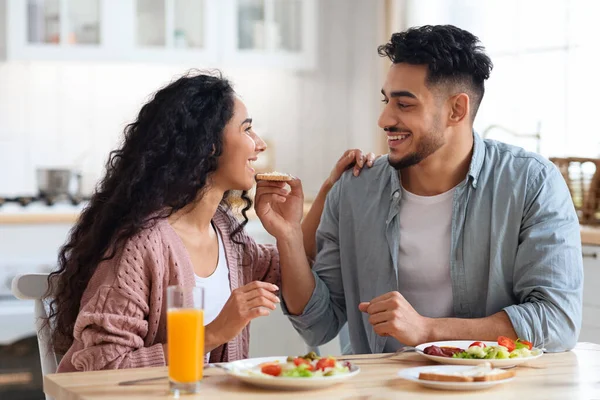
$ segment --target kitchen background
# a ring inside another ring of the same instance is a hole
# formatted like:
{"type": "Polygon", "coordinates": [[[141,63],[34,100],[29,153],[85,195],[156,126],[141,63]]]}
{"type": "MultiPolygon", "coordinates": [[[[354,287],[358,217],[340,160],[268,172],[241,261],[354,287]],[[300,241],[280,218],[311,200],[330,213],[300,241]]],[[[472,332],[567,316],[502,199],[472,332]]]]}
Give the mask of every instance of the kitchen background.
{"type": "MultiPolygon", "coordinates": [[[[391,33],[414,25],[452,23],[479,36],[495,64],[475,126],[482,135],[519,145],[548,157],[579,157],[600,158],[600,136],[596,131],[600,79],[597,74],[600,1],[590,0],[231,0],[0,0],[0,321],[0,396],[20,389],[10,372],[10,345],[33,334],[32,304],[12,298],[9,281],[17,273],[52,270],[58,250],[79,212],[100,176],[110,150],[118,145],[125,124],[133,120],[142,105],[155,90],[190,69],[219,68],[230,78],[252,114],[256,131],[270,144],[261,168],[288,172],[302,178],[307,199],[313,197],[343,151],[353,146],[380,154],[385,152],[384,136],[376,124],[380,109],[380,89],[389,62],[377,56],[376,47],[386,41],[391,33]],[[35,174],[39,168],[60,168],[74,171],[67,192],[50,194],[51,205],[37,198],[48,176],[35,174]]],[[[251,356],[301,352],[306,348],[281,313],[253,323],[251,356]]],[[[582,340],[600,341],[600,299],[587,290],[582,340]]],[[[564,173],[573,178],[574,202],[582,203],[581,190],[589,188],[597,163],[576,164],[564,173]]],[[[586,286],[600,284],[599,247],[586,246],[586,286]]],[[[273,241],[254,219],[248,228],[259,242],[273,241]]],[[[340,352],[337,339],[321,350],[336,354],[340,352]]]]}

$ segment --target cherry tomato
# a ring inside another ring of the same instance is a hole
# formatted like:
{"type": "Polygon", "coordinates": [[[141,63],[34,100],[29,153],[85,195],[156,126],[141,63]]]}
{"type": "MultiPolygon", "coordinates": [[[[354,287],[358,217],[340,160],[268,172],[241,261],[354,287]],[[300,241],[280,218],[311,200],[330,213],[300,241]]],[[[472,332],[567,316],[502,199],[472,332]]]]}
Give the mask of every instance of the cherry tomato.
{"type": "Polygon", "coordinates": [[[485,343],[478,341],[474,342],[468,347],[472,347],[477,346],[483,348],[487,347],[485,343]]]}
{"type": "Polygon", "coordinates": [[[324,370],[327,368],[331,368],[335,367],[335,360],[332,358],[322,358],[317,362],[316,366],[316,370],[324,370]]]}
{"type": "Polygon", "coordinates": [[[520,339],[518,339],[518,342],[528,347],[529,351],[530,350],[534,347],[533,346],[531,342],[520,339]]]}
{"type": "Polygon", "coordinates": [[[503,346],[507,348],[509,352],[512,352],[515,348],[515,342],[511,339],[507,337],[501,336],[499,337],[498,338],[498,345],[503,346]]]}
{"type": "Polygon", "coordinates": [[[311,362],[303,358],[298,357],[293,360],[293,361],[296,366],[303,365],[301,364],[306,364],[307,366],[307,370],[309,371],[313,371],[314,369],[314,367],[311,362]]]}
{"type": "Polygon", "coordinates": [[[261,367],[261,372],[265,374],[274,376],[278,376],[280,375],[282,370],[281,365],[274,363],[270,364],[266,364],[261,367]]]}

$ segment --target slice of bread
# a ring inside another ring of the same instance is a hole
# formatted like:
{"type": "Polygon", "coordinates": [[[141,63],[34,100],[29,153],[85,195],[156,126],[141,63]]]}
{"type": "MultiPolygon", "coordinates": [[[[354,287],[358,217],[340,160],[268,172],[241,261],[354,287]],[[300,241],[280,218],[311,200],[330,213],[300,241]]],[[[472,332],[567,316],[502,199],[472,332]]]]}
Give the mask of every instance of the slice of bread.
{"type": "Polygon", "coordinates": [[[255,179],[259,180],[272,181],[285,182],[293,180],[293,177],[290,175],[285,173],[275,172],[268,172],[270,173],[265,173],[257,174],[255,179]]]}
{"type": "Polygon", "coordinates": [[[422,372],[418,375],[420,380],[438,381],[453,382],[472,382],[474,381],[473,377],[456,375],[447,375],[440,373],[428,373],[422,372]]]}
{"type": "Polygon", "coordinates": [[[425,373],[426,372],[419,373],[419,379],[424,380],[451,382],[477,382],[492,381],[508,379],[515,376],[515,371],[511,370],[504,370],[496,368],[492,368],[491,364],[486,362],[486,363],[458,372],[450,373],[446,373],[434,371],[425,373]]]}

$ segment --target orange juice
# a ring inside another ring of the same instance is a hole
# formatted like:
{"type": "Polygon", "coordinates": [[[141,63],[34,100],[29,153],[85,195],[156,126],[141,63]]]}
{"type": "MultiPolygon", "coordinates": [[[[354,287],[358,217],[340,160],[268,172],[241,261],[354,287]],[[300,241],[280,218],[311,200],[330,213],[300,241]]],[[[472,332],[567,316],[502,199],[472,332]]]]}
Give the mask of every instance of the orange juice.
{"type": "Polygon", "coordinates": [[[187,383],[196,382],[202,379],[203,375],[204,353],[204,335],[203,310],[182,308],[180,309],[171,309],[167,311],[167,345],[169,377],[172,381],[183,383],[187,383]]]}

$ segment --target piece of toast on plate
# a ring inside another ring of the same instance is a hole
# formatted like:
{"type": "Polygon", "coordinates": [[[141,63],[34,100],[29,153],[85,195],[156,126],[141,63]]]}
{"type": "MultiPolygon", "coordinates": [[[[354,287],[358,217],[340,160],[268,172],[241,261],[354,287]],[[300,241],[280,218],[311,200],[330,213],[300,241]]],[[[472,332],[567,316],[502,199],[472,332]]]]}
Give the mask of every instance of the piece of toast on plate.
{"type": "Polygon", "coordinates": [[[271,172],[267,173],[261,173],[256,175],[256,180],[274,181],[281,182],[285,182],[293,180],[293,177],[290,175],[285,173],[275,172],[271,172]]]}
{"type": "Polygon", "coordinates": [[[450,382],[477,382],[492,381],[508,379],[515,376],[515,371],[511,370],[505,370],[492,367],[490,363],[485,363],[459,372],[447,373],[431,371],[433,372],[421,372],[419,375],[419,379],[424,380],[450,382]]]}

